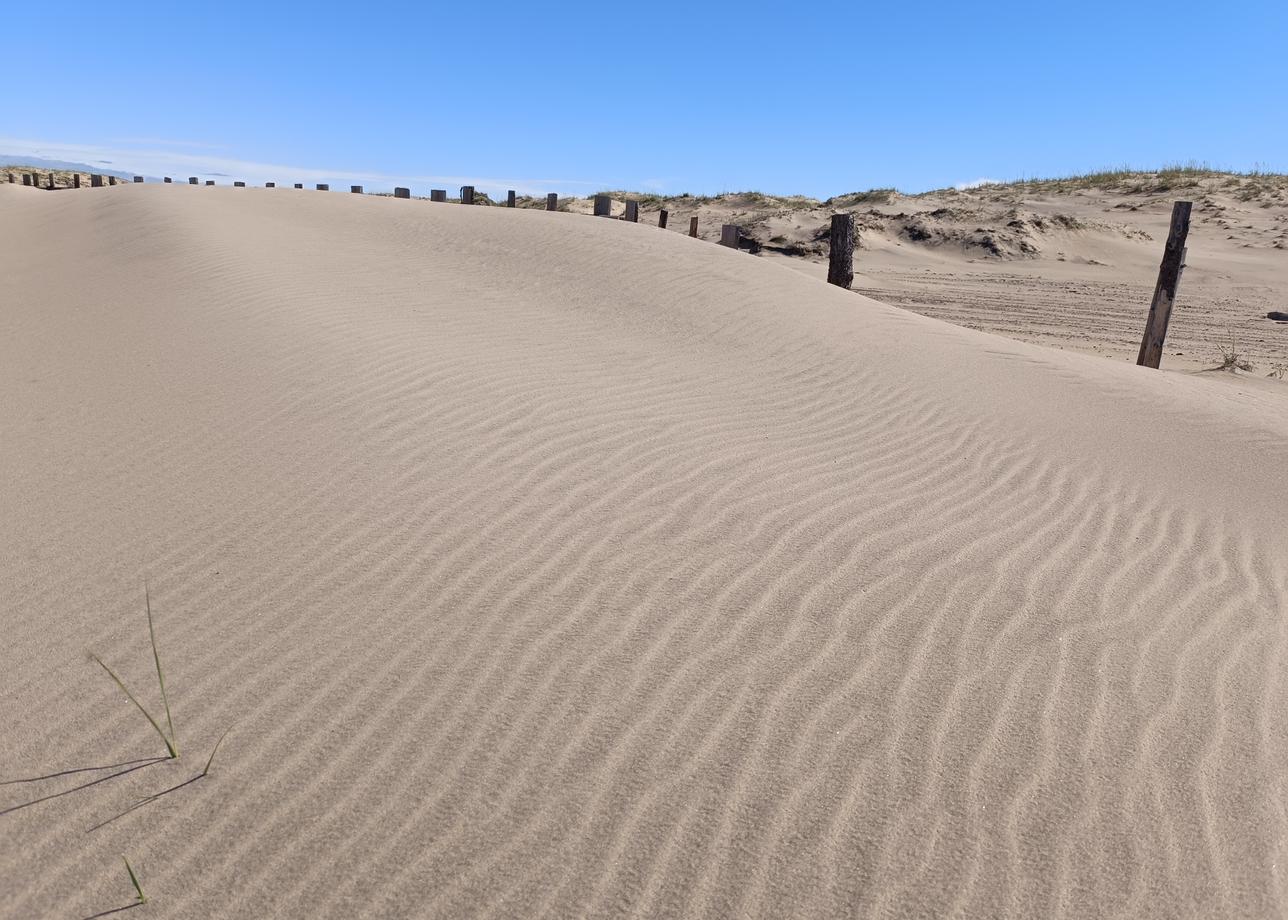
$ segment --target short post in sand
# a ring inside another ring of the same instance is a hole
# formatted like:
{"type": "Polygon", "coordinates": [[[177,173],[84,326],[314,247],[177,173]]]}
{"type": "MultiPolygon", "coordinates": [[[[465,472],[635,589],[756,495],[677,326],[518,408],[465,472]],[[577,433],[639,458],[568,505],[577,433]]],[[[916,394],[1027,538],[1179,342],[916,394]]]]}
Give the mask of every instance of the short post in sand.
{"type": "Polygon", "coordinates": [[[410,199],[410,189],[406,187],[394,187],[393,197],[397,199],[399,198],[404,199],[410,199]]]}
{"type": "Polygon", "coordinates": [[[53,173],[49,173],[47,176],[47,186],[48,190],[55,190],[55,177],[53,173]]]}
{"type": "Polygon", "coordinates": [[[144,177],[140,176],[134,176],[132,181],[136,184],[140,184],[144,182],[144,177]]]}
{"type": "Polygon", "coordinates": [[[446,202],[446,189],[431,189],[430,198],[430,202],[446,202]]]}
{"type": "Polygon", "coordinates": [[[699,220],[697,216],[693,216],[690,218],[689,231],[689,236],[693,238],[698,238],[698,222],[699,220]]]}
{"type": "Polygon", "coordinates": [[[314,187],[318,191],[329,191],[329,184],[323,183],[319,183],[314,187]]]}
{"type": "Polygon", "coordinates": [[[557,211],[558,207],[558,197],[557,193],[548,193],[546,201],[546,209],[549,211],[557,211]]]}
{"type": "Polygon", "coordinates": [[[669,213],[665,208],[659,211],[658,227],[664,230],[667,226],[669,213]]]}
{"type": "Polygon", "coordinates": [[[738,225],[722,224],[720,245],[731,248],[738,249],[741,234],[740,227],[738,225]]]}
{"type": "Polygon", "coordinates": [[[294,189],[301,189],[301,191],[304,187],[303,183],[294,183],[294,186],[293,184],[294,189]]]}
{"type": "Polygon", "coordinates": [[[511,208],[516,208],[516,190],[508,190],[507,195],[507,202],[506,207],[511,208]]]}
{"type": "Polygon", "coordinates": [[[116,177],[108,175],[108,183],[110,186],[114,186],[117,184],[116,177]]]}
{"type": "Polygon", "coordinates": [[[166,184],[172,184],[172,178],[167,176],[168,177],[163,177],[163,183],[166,184]]]}
{"type": "Polygon", "coordinates": [[[474,186],[462,186],[460,189],[460,203],[466,205],[474,205],[474,200],[475,190],[474,186]]]}
{"type": "Polygon", "coordinates": [[[628,200],[625,206],[625,214],[624,219],[629,222],[638,222],[638,201],[628,200]]]}
{"type": "Polygon", "coordinates": [[[199,184],[197,177],[189,177],[188,181],[190,185],[195,186],[199,184]]]}
{"type": "Polygon", "coordinates": [[[853,252],[855,243],[853,214],[849,213],[833,214],[831,220],[828,283],[849,289],[853,280],[853,252]]]}
{"type": "Polygon", "coordinates": [[[206,180],[205,185],[208,186],[213,186],[216,184],[214,180],[206,180]]]}
{"type": "Polygon", "coordinates": [[[25,173],[22,176],[22,183],[24,187],[29,187],[31,184],[30,175],[25,173]]]}
{"type": "Polygon", "coordinates": [[[351,193],[356,194],[363,194],[363,186],[359,185],[351,185],[351,193]]]}
{"type": "Polygon", "coordinates": [[[234,181],[234,187],[245,187],[246,183],[243,181],[234,181]]]}
{"type": "Polygon", "coordinates": [[[10,171],[7,175],[7,180],[8,184],[15,184],[15,175],[10,171]]]}
{"type": "Polygon", "coordinates": [[[1185,244],[1189,228],[1192,201],[1175,201],[1173,208],[1169,232],[1137,362],[1138,365],[1159,369],[1167,330],[1185,260],[1186,251],[1185,244]]]}
{"type": "Polygon", "coordinates": [[[98,188],[103,186],[103,176],[96,174],[90,176],[91,182],[91,187],[98,188]]]}
{"type": "Polygon", "coordinates": [[[611,216],[611,198],[607,195],[594,195],[593,215],[607,217],[611,216]]]}
{"type": "Polygon", "coordinates": [[[265,184],[265,188],[275,188],[275,182],[266,182],[265,184]]]}

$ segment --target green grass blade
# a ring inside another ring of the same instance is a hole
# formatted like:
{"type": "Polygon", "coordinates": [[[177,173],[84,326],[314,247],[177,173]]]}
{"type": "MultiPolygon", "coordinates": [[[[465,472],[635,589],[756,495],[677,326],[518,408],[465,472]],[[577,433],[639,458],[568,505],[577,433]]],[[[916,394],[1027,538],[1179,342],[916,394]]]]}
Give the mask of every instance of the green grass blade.
{"type": "Polygon", "coordinates": [[[212,751],[205,767],[200,775],[203,777],[207,775],[209,771],[220,745],[231,729],[231,725],[220,737],[217,741],[212,751]]]}
{"type": "Polygon", "coordinates": [[[177,738],[174,731],[162,669],[156,644],[152,613],[150,607],[150,594],[145,580],[145,599],[150,636],[155,665],[166,715],[169,732],[167,745],[173,759],[178,757],[178,751],[177,738]]]}
{"type": "Polygon", "coordinates": [[[91,652],[90,657],[101,666],[145,717],[164,741],[171,758],[177,758],[177,752],[171,741],[156,721],[134,696],[115,672],[95,654],[91,652]]]}
{"type": "Polygon", "coordinates": [[[131,882],[137,893],[137,898],[140,903],[146,903],[148,900],[142,889],[139,881],[127,858],[122,856],[124,862],[131,882]]]}

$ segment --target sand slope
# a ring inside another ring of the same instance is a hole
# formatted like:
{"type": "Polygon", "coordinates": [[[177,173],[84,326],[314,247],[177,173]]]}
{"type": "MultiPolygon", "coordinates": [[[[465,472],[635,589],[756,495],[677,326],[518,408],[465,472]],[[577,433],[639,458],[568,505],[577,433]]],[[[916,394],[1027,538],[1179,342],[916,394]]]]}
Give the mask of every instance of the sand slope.
{"type": "Polygon", "coordinates": [[[52,195],[0,188],[0,718],[0,916],[85,917],[130,903],[119,853],[129,854],[154,902],[128,917],[370,917],[1275,916],[1288,905],[1284,610],[1288,592],[1288,405],[1281,398],[973,333],[828,287],[779,265],[657,229],[584,217],[284,190],[134,186],[52,195]],[[155,700],[142,606],[148,578],[184,758],[156,764],[157,736],[83,654],[92,647],[155,700]],[[211,775],[188,786],[221,731],[234,725],[211,775]]]}

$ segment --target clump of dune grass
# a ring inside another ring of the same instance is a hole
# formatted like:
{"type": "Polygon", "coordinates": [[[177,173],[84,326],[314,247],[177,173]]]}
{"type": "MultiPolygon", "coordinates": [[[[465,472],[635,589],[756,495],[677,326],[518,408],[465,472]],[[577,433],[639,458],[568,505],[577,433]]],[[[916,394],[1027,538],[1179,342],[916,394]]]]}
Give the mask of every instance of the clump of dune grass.
{"type": "Polygon", "coordinates": [[[122,858],[124,862],[131,882],[137,894],[137,899],[139,903],[146,903],[148,899],[141,887],[141,885],[135,872],[132,868],[127,858],[123,854],[122,858]]]}
{"type": "Polygon", "coordinates": [[[1232,333],[1229,348],[1223,345],[1218,345],[1220,356],[1220,363],[1216,369],[1224,371],[1250,371],[1254,370],[1254,364],[1247,359],[1243,351],[1237,345],[1232,333]]]}
{"type": "Polygon", "coordinates": [[[90,652],[89,657],[101,666],[145,717],[164,742],[170,758],[175,759],[180,757],[165,686],[163,672],[156,643],[153,619],[150,607],[150,594],[145,583],[145,600],[150,637],[156,671],[165,713],[168,731],[162,729],[158,722],[140,702],[120,678],[97,654],[90,652]]]}

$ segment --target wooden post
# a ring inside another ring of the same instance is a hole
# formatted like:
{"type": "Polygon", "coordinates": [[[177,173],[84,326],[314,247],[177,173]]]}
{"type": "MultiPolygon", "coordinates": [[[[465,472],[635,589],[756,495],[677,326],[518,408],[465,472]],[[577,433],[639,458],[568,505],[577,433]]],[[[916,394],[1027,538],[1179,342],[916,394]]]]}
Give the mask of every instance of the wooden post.
{"type": "Polygon", "coordinates": [[[168,177],[163,177],[163,183],[166,184],[172,184],[172,178],[167,176],[168,177]]]}
{"type": "Polygon", "coordinates": [[[7,180],[8,184],[15,184],[15,175],[11,172],[7,172],[7,180]]]}
{"type": "Polygon", "coordinates": [[[319,183],[314,187],[319,191],[329,191],[329,184],[323,183],[319,183]]]}
{"type": "Polygon", "coordinates": [[[720,245],[731,248],[738,249],[741,234],[739,225],[732,225],[726,224],[722,225],[720,245]]]}
{"type": "MultiPolygon", "coordinates": [[[[73,188],[77,189],[81,188],[81,178],[79,173],[73,173],[73,188]]],[[[10,178],[12,182],[12,175],[10,178]]]]}
{"type": "Polygon", "coordinates": [[[410,189],[406,187],[395,187],[393,194],[394,198],[410,199],[410,189]]]}
{"type": "Polygon", "coordinates": [[[516,190],[509,190],[507,193],[507,202],[506,206],[509,208],[516,208],[516,190]]]}
{"type": "Polygon", "coordinates": [[[662,209],[659,213],[658,227],[664,230],[667,226],[669,213],[666,209],[662,209]]]}
{"type": "Polygon", "coordinates": [[[363,186],[359,185],[351,185],[351,193],[356,194],[363,194],[363,186]]]}
{"type": "Polygon", "coordinates": [[[109,174],[108,179],[108,183],[110,186],[114,186],[117,184],[115,176],[110,176],[109,174]]]}
{"type": "Polygon", "coordinates": [[[47,175],[48,190],[55,190],[55,177],[52,172],[47,175]]]}
{"type": "Polygon", "coordinates": [[[1189,228],[1192,201],[1175,201],[1173,208],[1169,232],[1137,362],[1139,366],[1159,368],[1167,330],[1185,260],[1186,251],[1185,244],[1189,228]]]}
{"type": "Polygon", "coordinates": [[[275,182],[265,182],[265,188],[275,188],[275,182]]]}
{"type": "Polygon", "coordinates": [[[140,184],[144,182],[144,177],[140,176],[134,176],[132,181],[136,184],[140,184]]]}
{"type": "Polygon", "coordinates": [[[189,177],[189,184],[195,186],[199,184],[197,177],[189,177]]]}
{"type": "Polygon", "coordinates": [[[594,195],[593,212],[594,216],[602,216],[606,217],[611,216],[611,198],[607,195],[594,195]]]}
{"type": "Polygon", "coordinates": [[[30,174],[24,173],[22,176],[22,183],[24,187],[29,187],[31,184],[30,178],[30,174]]]}
{"type": "Polygon", "coordinates": [[[849,289],[853,280],[854,221],[851,213],[832,214],[830,232],[830,245],[828,283],[849,289]]]}
{"type": "Polygon", "coordinates": [[[94,173],[91,177],[91,187],[103,187],[103,176],[94,173]]]}
{"type": "Polygon", "coordinates": [[[205,185],[208,186],[213,186],[216,184],[214,180],[206,180],[205,185]]]}
{"type": "Polygon", "coordinates": [[[629,222],[638,222],[638,201],[627,201],[625,207],[625,220],[629,222]]]}
{"type": "Polygon", "coordinates": [[[234,187],[245,187],[246,183],[243,181],[234,181],[234,187]]]}
{"type": "Polygon", "coordinates": [[[446,202],[446,189],[431,189],[430,198],[431,202],[446,202]]]}
{"type": "Polygon", "coordinates": [[[558,197],[557,193],[551,193],[547,194],[546,207],[547,211],[557,211],[558,207],[558,197]]]}
{"type": "Polygon", "coordinates": [[[698,222],[699,220],[697,216],[692,216],[690,219],[689,232],[689,236],[693,238],[698,238],[698,222]]]}
{"type": "Polygon", "coordinates": [[[303,189],[304,187],[303,183],[294,183],[293,187],[295,188],[293,189],[303,189]]]}
{"type": "Polygon", "coordinates": [[[460,189],[460,203],[466,205],[473,205],[475,188],[472,186],[462,186],[460,189]]]}

